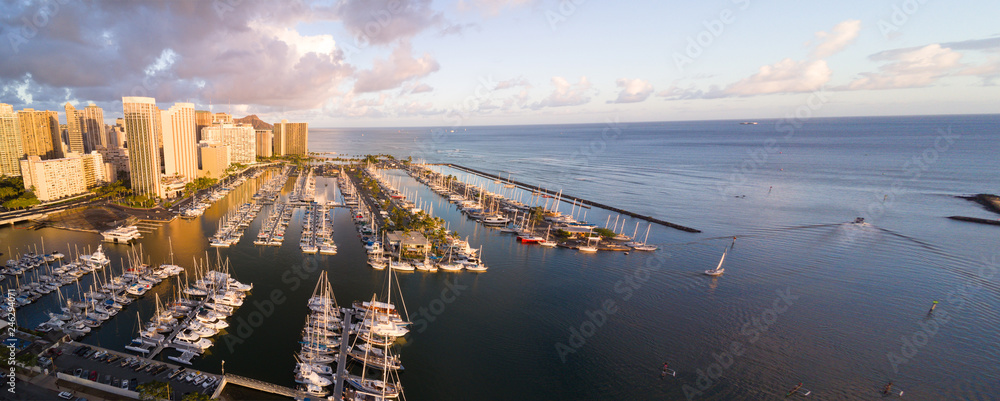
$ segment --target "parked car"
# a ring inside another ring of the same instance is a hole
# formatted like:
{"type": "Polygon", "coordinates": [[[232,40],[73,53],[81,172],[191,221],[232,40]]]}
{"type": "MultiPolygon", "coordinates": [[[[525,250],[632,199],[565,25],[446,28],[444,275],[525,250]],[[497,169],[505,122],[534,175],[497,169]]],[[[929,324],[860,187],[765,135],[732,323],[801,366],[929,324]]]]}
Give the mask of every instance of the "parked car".
{"type": "Polygon", "coordinates": [[[89,380],[96,382],[98,377],[98,372],[96,371],[92,371],[89,377],[89,380]]]}
{"type": "Polygon", "coordinates": [[[121,388],[124,389],[128,389],[129,387],[129,380],[125,379],[123,379],[121,383],[121,388]]]}
{"type": "Polygon", "coordinates": [[[76,368],[73,373],[73,375],[77,377],[81,377],[83,370],[82,368],[76,368]]]}
{"type": "Polygon", "coordinates": [[[64,399],[72,399],[72,393],[64,391],[58,394],[58,397],[64,399]]]}

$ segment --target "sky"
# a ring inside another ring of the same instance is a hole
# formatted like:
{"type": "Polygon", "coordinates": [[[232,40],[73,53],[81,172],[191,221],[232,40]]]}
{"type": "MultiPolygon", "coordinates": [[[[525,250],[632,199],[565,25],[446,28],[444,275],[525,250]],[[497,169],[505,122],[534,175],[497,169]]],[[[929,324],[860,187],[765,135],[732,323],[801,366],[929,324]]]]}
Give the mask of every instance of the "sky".
{"type": "Polygon", "coordinates": [[[313,127],[382,127],[594,123],[609,121],[651,121],[782,118],[808,104],[813,116],[859,116],[1000,113],[1000,2],[989,0],[954,2],[926,0],[759,1],[755,0],[674,1],[520,0],[391,0],[289,1],[227,0],[130,1],[66,0],[28,1],[0,0],[0,102],[23,108],[61,110],[67,101],[80,108],[92,102],[103,108],[108,119],[122,116],[121,96],[153,96],[162,109],[176,102],[194,102],[198,108],[241,116],[254,113],[270,123],[282,119],[309,123],[313,127]]]}

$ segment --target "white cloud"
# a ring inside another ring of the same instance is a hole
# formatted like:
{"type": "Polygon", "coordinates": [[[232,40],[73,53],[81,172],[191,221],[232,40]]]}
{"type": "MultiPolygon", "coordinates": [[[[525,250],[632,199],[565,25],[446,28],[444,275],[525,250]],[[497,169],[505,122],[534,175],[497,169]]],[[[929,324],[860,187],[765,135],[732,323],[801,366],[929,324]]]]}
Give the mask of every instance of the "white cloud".
{"type": "Polygon", "coordinates": [[[434,11],[431,5],[431,0],[343,0],[336,7],[336,13],[340,18],[347,30],[351,32],[359,44],[389,44],[399,39],[409,39],[427,28],[440,25],[445,23],[442,14],[434,11]]]}
{"type": "Polygon", "coordinates": [[[302,36],[297,30],[276,26],[266,21],[249,21],[248,26],[252,29],[261,32],[262,35],[269,35],[287,44],[294,50],[297,55],[302,56],[308,53],[329,54],[335,52],[337,48],[336,43],[332,35],[320,35],[302,36]]]}
{"type": "Polygon", "coordinates": [[[635,103],[645,101],[653,92],[653,86],[647,81],[639,79],[633,79],[621,78],[616,81],[616,85],[623,90],[619,93],[617,99],[607,103],[635,103]]]}
{"type": "Polygon", "coordinates": [[[474,0],[468,1],[464,0],[460,0],[457,5],[457,9],[464,11],[475,9],[479,9],[484,15],[491,16],[495,16],[505,9],[512,9],[522,6],[536,3],[537,0],[474,0]]]}
{"type": "Polygon", "coordinates": [[[918,48],[901,49],[883,52],[870,56],[873,61],[883,61],[888,63],[879,67],[878,72],[862,73],[861,77],[848,84],[845,89],[854,90],[873,90],[924,87],[930,85],[951,72],[963,67],[959,61],[963,55],[939,44],[933,44],[918,48]]]}
{"type": "Polygon", "coordinates": [[[732,84],[725,88],[723,93],[728,95],[747,96],[766,94],[783,93],[810,92],[818,89],[831,80],[832,72],[824,60],[808,61],[796,61],[789,58],[772,65],[762,66],[756,74],[732,84]]]}
{"type": "Polygon", "coordinates": [[[531,105],[531,109],[538,109],[546,107],[560,107],[580,105],[588,103],[591,99],[588,94],[592,86],[585,76],[581,77],[578,83],[572,84],[562,77],[552,77],[552,83],[555,87],[554,91],[547,97],[541,101],[531,105]]]}
{"type": "Polygon", "coordinates": [[[425,83],[419,83],[410,90],[409,93],[414,94],[425,93],[430,92],[434,90],[434,88],[430,86],[425,83]]]}
{"type": "Polygon", "coordinates": [[[424,77],[439,70],[440,66],[432,56],[425,54],[419,58],[413,58],[411,46],[408,41],[402,41],[387,59],[375,59],[372,69],[358,72],[353,92],[360,93],[373,92],[396,88],[406,81],[424,77]]]}
{"type": "Polygon", "coordinates": [[[831,32],[820,31],[815,34],[819,42],[809,57],[813,59],[822,59],[830,56],[842,50],[856,39],[861,28],[861,20],[846,20],[834,26],[831,32]]]}
{"type": "Polygon", "coordinates": [[[497,84],[494,89],[496,90],[500,90],[512,88],[521,87],[531,88],[531,86],[527,79],[522,77],[519,77],[508,80],[502,81],[497,84]]]}

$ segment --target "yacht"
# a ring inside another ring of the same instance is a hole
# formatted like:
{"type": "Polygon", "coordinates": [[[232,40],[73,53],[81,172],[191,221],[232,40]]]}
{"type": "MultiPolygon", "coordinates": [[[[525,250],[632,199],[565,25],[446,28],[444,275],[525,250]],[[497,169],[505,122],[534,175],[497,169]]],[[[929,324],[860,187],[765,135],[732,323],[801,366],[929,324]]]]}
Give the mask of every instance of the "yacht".
{"type": "Polygon", "coordinates": [[[131,225],[129,226],[121,226],[114,229],[102,232],[101,233],[105,242],[120,243],[128,243],[142,237],[137,226],[131,225]]]}

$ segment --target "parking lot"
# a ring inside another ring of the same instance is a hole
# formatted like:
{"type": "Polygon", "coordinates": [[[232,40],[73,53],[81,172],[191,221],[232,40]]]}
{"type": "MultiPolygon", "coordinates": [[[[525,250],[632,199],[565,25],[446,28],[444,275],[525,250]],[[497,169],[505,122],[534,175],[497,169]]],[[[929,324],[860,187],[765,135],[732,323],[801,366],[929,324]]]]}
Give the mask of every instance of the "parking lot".
{"type": "Polygon", "coordinates": [[[131,355],[79,344],[67,344],[60,347],[62,355],[54,357],[54,368],[59,372],[120,388],[137,391],[137,386],[144,383],[155,381],[168,382],[174,394],[174,399],[179,399],[190,392],[198,392],[211,395],[221,378],[216,375],[202,374],[203,381],[197,384],[181,379],[190,373],[201,372],[185,369],[171,379],[170,375],[180,368],[176,365],[139,358],[131,355]],[[208,387],[203,386],[206,382],[211,383],[208,387]]]}

